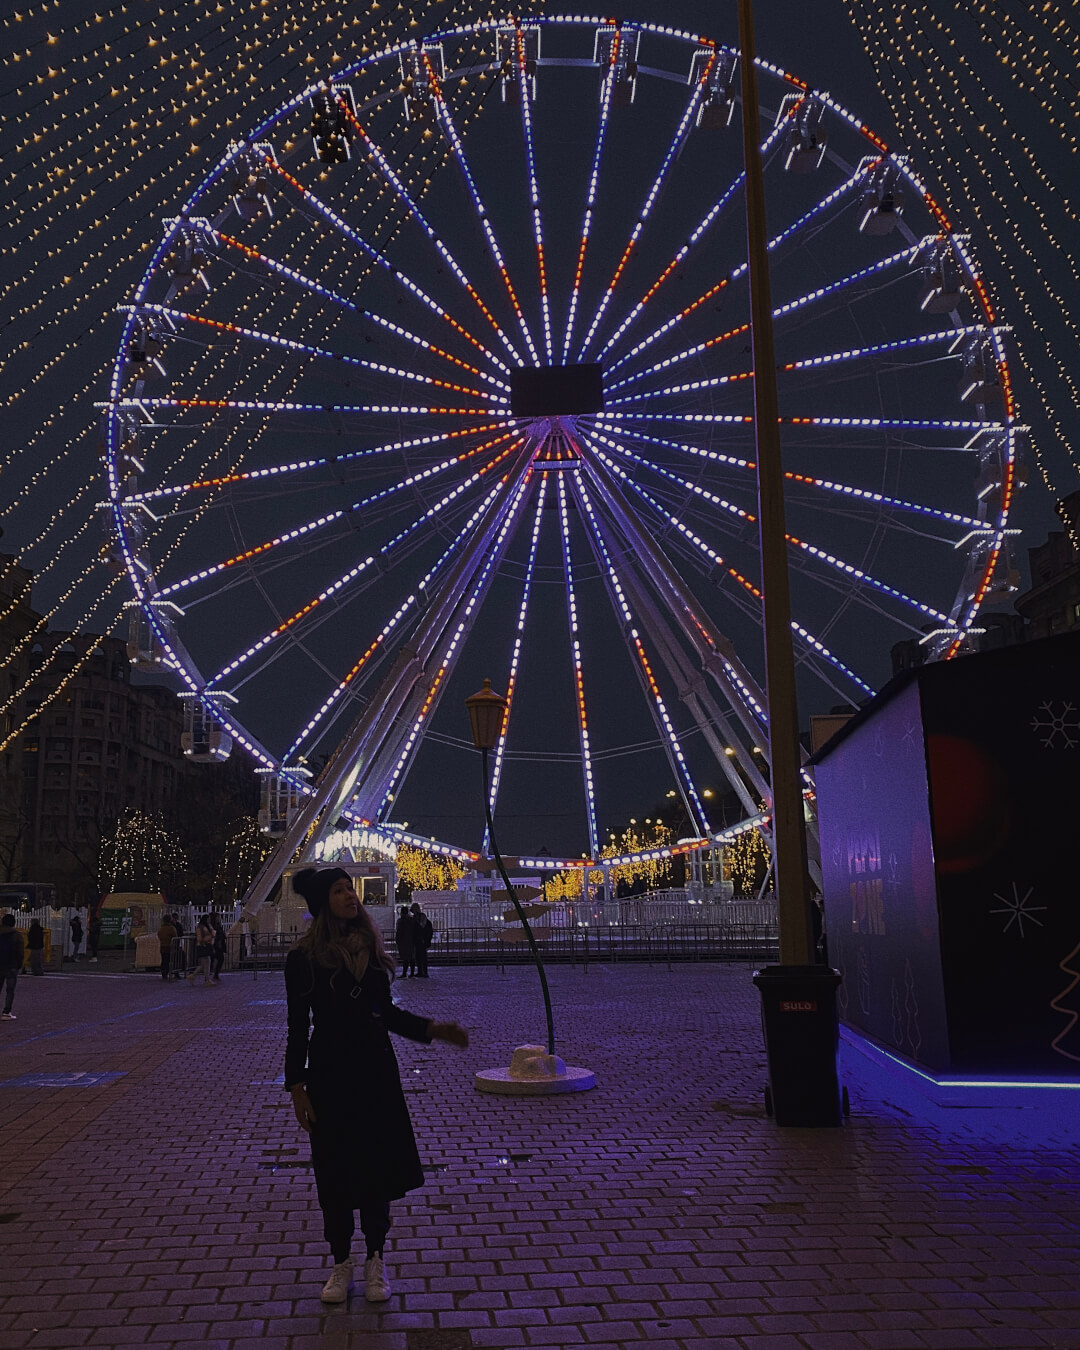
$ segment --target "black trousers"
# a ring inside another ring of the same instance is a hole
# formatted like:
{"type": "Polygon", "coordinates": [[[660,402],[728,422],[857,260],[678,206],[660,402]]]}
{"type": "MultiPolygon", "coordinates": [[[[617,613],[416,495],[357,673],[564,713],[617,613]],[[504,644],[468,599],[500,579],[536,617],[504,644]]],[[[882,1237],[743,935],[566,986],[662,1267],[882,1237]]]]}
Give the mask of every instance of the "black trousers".
{"type": "Polygon", "coordinates": [[[422,941],[416,945],[416,970],[419,977],[428,977],[428,963],[427,946],[422,941]]]}
{"type": "MultiPolygon", "coordinates": [[[[324,1235],[331,1248],[334,1263],[341,1263],[348,1258],[355,1229],[355,1221],[353,1209],[343,1208],[323,1209],[324,1235]]],[[[391,1224],[389,1201],[371,1200],[359,1207],[358,1211],[361,1230],[366,1241],[368,1256],[382,1252],[391,1224]]]]}
{"type": "Polygon", "coordinates": [[[161,948],[160,972],[163,979],[168,979],[170,967],[171,950],[168,946],[161,948]]]}

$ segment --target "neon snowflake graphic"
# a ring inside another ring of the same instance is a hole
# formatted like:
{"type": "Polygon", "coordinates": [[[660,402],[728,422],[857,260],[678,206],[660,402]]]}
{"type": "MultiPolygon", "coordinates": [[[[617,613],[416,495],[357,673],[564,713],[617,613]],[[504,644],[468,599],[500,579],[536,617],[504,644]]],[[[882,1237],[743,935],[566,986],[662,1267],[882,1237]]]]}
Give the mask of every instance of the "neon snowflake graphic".
{"type": "Polygon", "coordinates": [[[1080,742],[1080,711],[1072,702],[1060,701],[1044,701],[1036,712],[1031,725],[1034,732],[1039,735],[1044,747],[1051,749],[1059,748],[1072,749],[1080,742]]]}
{"type": "Polygon", "coordinates": [[[1002,902],[1002,908],[992,909],[991,914],[1009,914],[1002,932],[1006,934],[1015,923],[1021,940],[1025,935],[1024,930],[1024,921],[1036,926],[1044,926],[1043,921],[1034,917],[1034,912],[1044,912],[1047,906],[1033,906],[1028,903],[1033,893],[1033,888],[1029,887],[1022,897],[1019,895],[1018,883],[1012,882],[1012,898],[995,893],[993,898],[1002,902]]]}

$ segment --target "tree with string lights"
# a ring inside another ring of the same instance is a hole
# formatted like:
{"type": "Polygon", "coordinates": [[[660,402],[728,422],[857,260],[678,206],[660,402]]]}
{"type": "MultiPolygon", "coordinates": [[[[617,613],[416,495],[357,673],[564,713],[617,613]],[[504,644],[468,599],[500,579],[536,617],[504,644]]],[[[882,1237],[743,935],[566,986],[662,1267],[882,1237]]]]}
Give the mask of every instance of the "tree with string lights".
{"type": "Polygon", "coordinates": [[[465,875],[466,869],[452,858],[437,855],[420,848],[404,845],[398,848],[396,860],[397,874],[397,884],[402,897],[411,895],[414,890],[453,890],[457,880],[465,875]]]}
{"type": "Polygon", "coordinates": [[[245,816],[233,821],[227,829],[220,861],[213,885],[213,896],[215,904],[232,906],[239,902],[264,861],[274,847],[273,841],[261,830],[256,816],[245,816]]]}
{"type": "Polygon", "coordinates": [[[129,890],[151,892],[162,892],[175,886],[181,879],[187,864],[184,850],[177,836],[169,830],[159,816],[129,807],[117,824],[114,831],[102,844],[100,862],[101,888],[106,891],[129,890]]]}

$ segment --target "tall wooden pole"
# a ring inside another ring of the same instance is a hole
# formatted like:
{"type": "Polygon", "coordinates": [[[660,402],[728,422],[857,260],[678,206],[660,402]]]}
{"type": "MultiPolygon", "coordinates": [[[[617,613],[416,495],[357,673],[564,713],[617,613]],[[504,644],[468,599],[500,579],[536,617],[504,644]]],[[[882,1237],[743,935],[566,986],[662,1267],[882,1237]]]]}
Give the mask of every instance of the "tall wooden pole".
{"type": "Polygon", "coordinates": [[[746,209],[754,378],[755,424],[766,681],[774,839],[774,883],[778,898],[780,961],[782,965],[806,965],[814,961],[805,829],[800,774],[800,755],[795,668],[790,619],[790,600],[774,345],[753,27],[752,0],[738,0],[740,39],[746,209]]]}

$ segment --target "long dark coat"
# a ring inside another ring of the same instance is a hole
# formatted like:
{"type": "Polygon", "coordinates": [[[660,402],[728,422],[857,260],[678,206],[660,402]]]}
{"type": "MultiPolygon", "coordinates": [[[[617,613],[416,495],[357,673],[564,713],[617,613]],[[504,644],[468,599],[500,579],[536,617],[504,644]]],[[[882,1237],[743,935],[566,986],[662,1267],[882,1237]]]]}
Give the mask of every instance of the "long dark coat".
{"type": "Polygon", "coordinates": [[[322,1209],[357,1208],[367,1200],[394,1200],[423,1185],[424,1178],[389,1032],[429,1044],[428,1021],[394,1005],[387,971],[370,965],[359,984],[347,970],[333,971],[311,963],[306,953],[296,948],[288,954],[285,971],[288,1017],[285,1080],[287,1088],[304,1081],[316,1118],[310,1137],[318,1198],[322,1209]],[[314,1022],[309,1041],[309,1020],[314,1022]]]}

